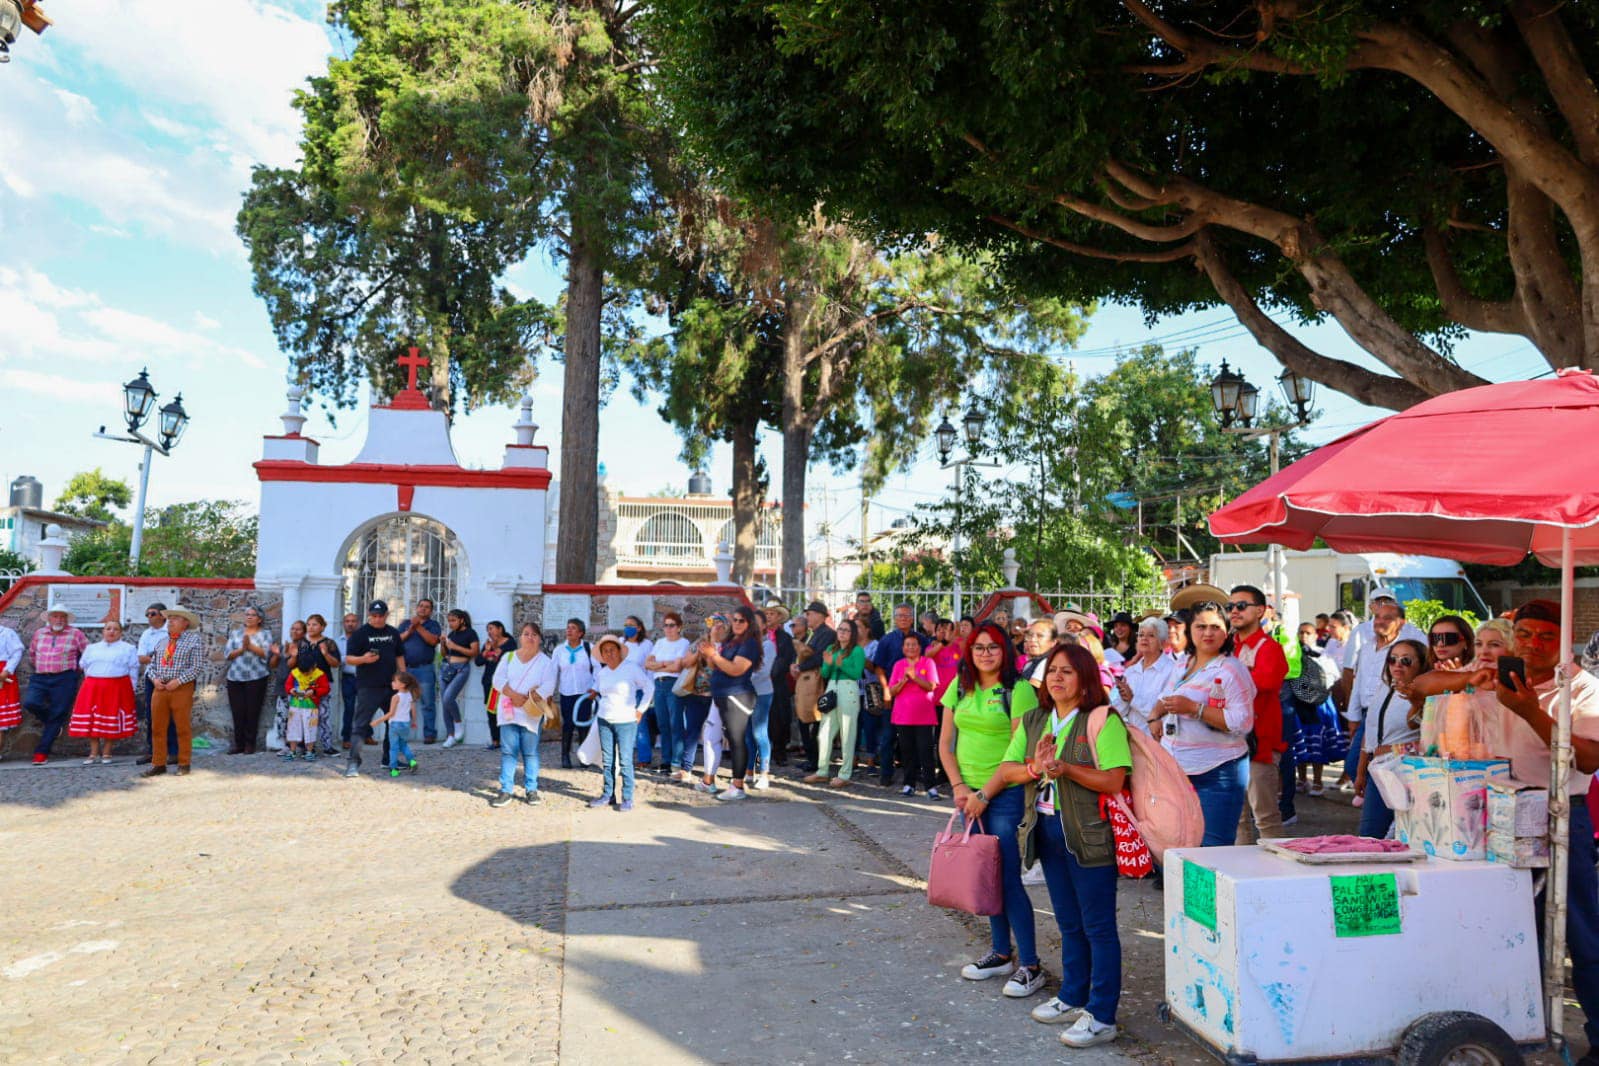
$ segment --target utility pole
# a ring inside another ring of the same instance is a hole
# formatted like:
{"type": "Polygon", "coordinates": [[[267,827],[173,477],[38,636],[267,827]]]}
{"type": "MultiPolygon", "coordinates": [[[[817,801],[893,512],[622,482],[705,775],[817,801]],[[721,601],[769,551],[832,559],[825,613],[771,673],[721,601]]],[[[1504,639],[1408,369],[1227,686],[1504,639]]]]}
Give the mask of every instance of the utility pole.
{"type": "Polygon", "coordinates": [[[866,490],[866,476],[863,468],[861,479],[861,498],[860,547],[862,563],[866,577],[866,589],[870,592],[873,588],[873,569],[869,549],[870,538],[869,515],[870,499],[866,490]]]}

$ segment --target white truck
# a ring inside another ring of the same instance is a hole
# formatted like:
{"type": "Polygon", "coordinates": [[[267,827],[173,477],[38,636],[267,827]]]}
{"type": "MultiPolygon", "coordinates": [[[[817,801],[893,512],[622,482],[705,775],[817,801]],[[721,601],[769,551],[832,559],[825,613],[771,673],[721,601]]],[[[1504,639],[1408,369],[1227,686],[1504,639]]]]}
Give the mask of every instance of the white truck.
{"type": "MultiPolygon", "coordinates": [[[[1345,554],[1328,549],[1302,551],[1284,550],[1286,591],[1299,594],[1299,618],[1309,621],[1317,614],[1344,608],[1363,618],[1366,597],[1372,587],[1379,585],[1393,590],[1400,603],[1416,600],[1438,600],[1451,611],[1469,610],[1482,619],[1492,615],[1458,562],[1444,558],[1386,553],[1345,554]]],[[[1272,586],[1267,550],[1215,553],[1210,560],[1210,582],[1225,590],[1240,584],[1256,585],[1270,594],[1272,586]]]]}

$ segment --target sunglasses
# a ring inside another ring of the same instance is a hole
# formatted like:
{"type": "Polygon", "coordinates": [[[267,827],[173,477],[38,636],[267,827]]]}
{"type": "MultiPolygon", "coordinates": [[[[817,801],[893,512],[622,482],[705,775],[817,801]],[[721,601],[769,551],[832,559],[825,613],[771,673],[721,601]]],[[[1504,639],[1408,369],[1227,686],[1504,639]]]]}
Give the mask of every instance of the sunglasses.
{"type": "Polygon", "coordinates": [[[971,645],[971,649],[974,654],[979,653],[996,653],[1002,650],[1001,645],[993,643],[987,643],[983,644],[975,644],[971,645]]]}
{"type": "Polygon", "coordinates": [[[1464,643],[1464,639],[1459,633],[1453,632],[1440,632],[1430,634],[1430,643],[1433,645],[1452,645],[1464,643]]]}
{"type": "Polygon", "coordinates": [[[1248,601],[1232,601],[1226,605],[1226,609],[1230,612],[1235,612],[1264,606],[1264,604],[1256,603],[1248,601]]]}
{"type": "Polygon", "coordinates": [[[160,612],[153,610],[148,610],[145,615],[147,617],[154,617],[159,616],[160,612]]]}
{"type": "Polygon", "coordinates": [[[1417,662],[1413,657],[1407,656],[1388,657],[1387,662],[1389,666],[1415,667],[1417,662]]]}

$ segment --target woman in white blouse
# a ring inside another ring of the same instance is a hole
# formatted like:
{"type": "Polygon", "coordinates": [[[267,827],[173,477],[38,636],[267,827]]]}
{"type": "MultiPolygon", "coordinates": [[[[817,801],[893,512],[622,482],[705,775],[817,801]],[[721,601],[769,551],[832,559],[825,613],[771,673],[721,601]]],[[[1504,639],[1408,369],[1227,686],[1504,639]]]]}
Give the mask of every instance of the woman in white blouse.
{"type": "Polygon", "coordinates": [[[606,634],[595,643],[595,654],[602,664],[595,672],[591,692],[597,701],[594,727],[600,730],[603,792],[588,805],[595,808],[611,805],[616,785],[614,763],[620,763],[621,777],[620,811],[631,811],[635,781],[633,753],[642,712],[639,706],[642,697],[650,685],[640,664],[628,660],[624,641],[613,634],[606,634]]]}
{"type": "Polygon", "coordinates": [[[1253,701],[1257,691],[1246,667],[1232,655],[1227,620],[1220,603],[1209,602],[1196,605],[1188,628],[1192,654],[1186,667],[1174,674],[1171,689],[1156,702],[1151,724],[1158,724],[1162,741],[1185,771],[1199,796],[1206,828],[1201,846],[1226,846],[1234,844],[1247,790],[1249,757],[1248,736],[1253,727],[1253,701]]]}
{"type": "Polygon", "coordinates": [[[662,619],[663,636],[655,642],[644,664],[653,681],[654,691],[652,704],[660,740],[661,758],[658,772],[671,773],[681,759],[684,741],[684,711],[673,691],[693,644],[682,634],[683,623],[680,615],[669,611],[662,619]]]}
{"type": "Polygon", "coordinates": [[[514,794],[515,776],[519,761],[523,768],[525,801],[531,805],[539,805],[539,746],[543,715],[540,705],[553,700],[558,682],[556,667],[550,657],[542,652],[542,633],[532,622],[521,626],[516,652],[501,656],[494,672],[493,687],[498,690],[497,713],[500,730],[501,766],[499,792],[489,803],[495,808],[510,804],[514,794]]]}
{"type": "Polygon", "coordinates": [[[1129,727],[1149,732],[1155,701],[1172,687],[1172,679],[1181,669],[1177,661],[1164,652],[1169,631],[1166,622],[1157,616],[1142,620],[1138,625],[1132,658],[1116,681],[1111,695],[1113,704],[1129,727]]]}
{"type": "Polygon", "coordinates": [[[68,729],[68,736],[89,738],[89,757],[82,765],[109,764],[112,746],[116,741],[132,737],[136,730],[134,681],[140,669],[136,647],[124,641],[122,624],[115,620],[104,623],[101,641],[87,646],[80,659],[84,680],[78,691],[68,729]]]}

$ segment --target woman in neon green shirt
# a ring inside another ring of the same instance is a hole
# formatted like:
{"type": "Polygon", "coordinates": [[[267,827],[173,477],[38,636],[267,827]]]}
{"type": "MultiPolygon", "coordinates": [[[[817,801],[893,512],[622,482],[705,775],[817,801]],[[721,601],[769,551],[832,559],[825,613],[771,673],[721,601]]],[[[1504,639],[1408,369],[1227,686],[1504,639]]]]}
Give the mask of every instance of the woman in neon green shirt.
{"type": "Polygon", "coordinates": [[[996,836],[1000,842],[1004,912],[991,917],[991,952],[963,968],[961,976],[973,981],[1011,974],[1003,993],[1017,999],[1040,990],[1045,979],[1037,954],[1032,903],[1021,881],[1021,860],[1017,832],[1023,816],[1023,787],[1006,785],[997,774],[1020,717],[1037,706],[1036,692],[1027,681],[1019,679],[1007,636],[999,626],[987,622],[977,629],[965,645],[956,680],[944,693],[939,756],[952,787],[954,804],[970,820],[978,820],[979,830],[996,836]]]}
{"type": "Polygon", "coordinates": [[[825,691],[836,694],[836,707],[820,715],[817,730],[818,769],[805,778],[805,782],[818,783],[826,779],[834,737],[838,736],[843,751],[840,772],[828,782],[832,788],[846,788],[852,775],[860,707],[859,683],[865,667],[864,649],[859,645],[859,626],[854,620],[844,620],[838,626],[836,643],[824,652],[821,675],[825,691]]]}
{"type": "Polygon", "coordinates": [[[1024,714],[997,775],[1007,784],[1024,789],[1024,815],[1019,832],[1024,868],[1040,861],[1062,939],[1062,987],[1057,996],[1034,1009],[1031,1016],[1042,1023],[1074,1022],[1060,1037],[1062,1044],[1082,1048],[1108,1042],[1118,1035],[1115,1019],[1121,980],[1121,952],[1116,921],[1116,847],[1111,827],[1101,808],[1103,796],[1120,792],[1132,763],[1127,729],[1118,714],[1108,712],[1097,737],[1089,737],[1089,716],[1109,703],[1095,658],[1085,647],[1065,644],[1049,654],[1044,669],[1045,705],[1024,714]]]}

